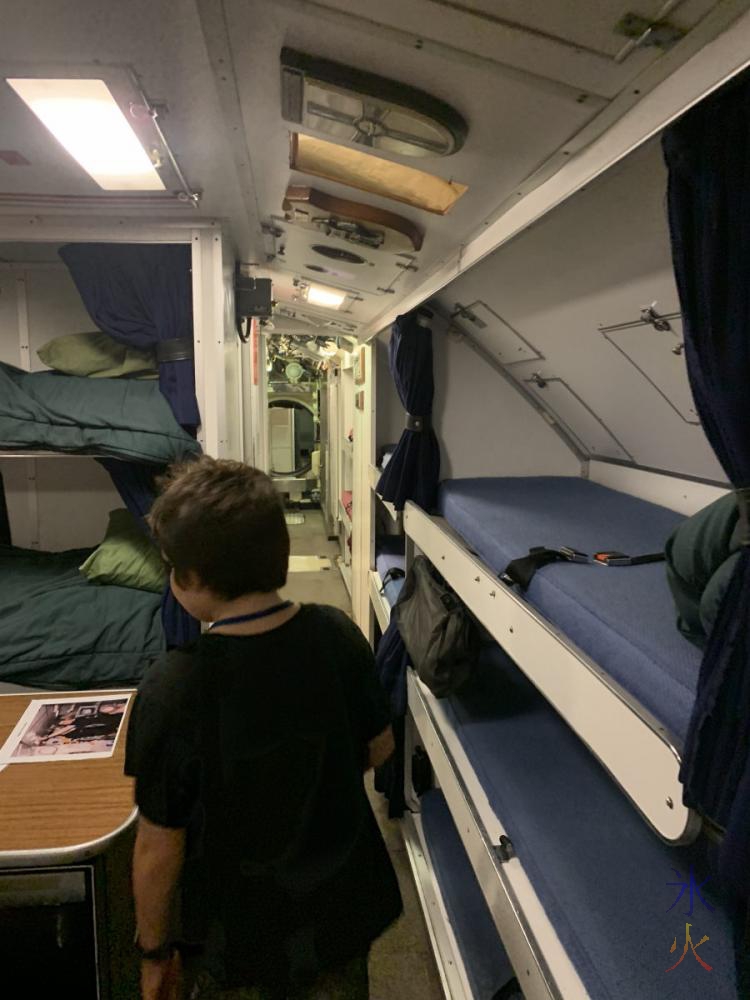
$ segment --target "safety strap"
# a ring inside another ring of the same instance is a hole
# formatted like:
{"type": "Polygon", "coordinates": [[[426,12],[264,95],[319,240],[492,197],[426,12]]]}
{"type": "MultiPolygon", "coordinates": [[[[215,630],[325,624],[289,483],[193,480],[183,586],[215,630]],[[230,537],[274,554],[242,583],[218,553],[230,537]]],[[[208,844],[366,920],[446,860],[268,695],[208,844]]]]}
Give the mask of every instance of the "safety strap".
{"type": "Polygon", "coordinates": [[[382,585],[379,593],[384,596],[386,585],[390,582],[402,579],[406,576],[405,571],[398,567],[391,567],[385,574],[381,581],[382,585]]]}
{"type": "Polygon", "coordinates": [[[615,550],[595,552],[591,557],[587,554],[569,547],[562,547],[555,549],[544,547],[530,548],[529,555],[512,560],[501,575],[503,582],[517,585],[523,590],[527,589],[538,569],[553,562],[568,562],[584,564],[593,564],[605,567],[615,567],[639,565],[662,561],[666,558],[664,552],[631,556],[615,550]]]}

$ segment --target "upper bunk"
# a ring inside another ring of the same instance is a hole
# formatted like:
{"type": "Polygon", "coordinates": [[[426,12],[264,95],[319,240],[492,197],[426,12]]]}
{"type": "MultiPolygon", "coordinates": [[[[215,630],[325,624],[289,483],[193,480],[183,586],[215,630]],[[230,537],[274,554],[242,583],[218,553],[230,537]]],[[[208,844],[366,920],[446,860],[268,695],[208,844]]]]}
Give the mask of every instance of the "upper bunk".
{"type": "Polygon", "coordinates": [[[175,353],[170,334],[191,329],[190,247],[84,243],[66,244],[36,243],[0,243],[0,290],[5,305],[0,316],[0,454],[8,456],[46,453],[96,455],[164,466],[200,451],[194,432],[198,422],[193,385],[192,338],[178,341],[183,354],[175,353]],[[172,356],[159,346],[169,340],[172,356]]]}

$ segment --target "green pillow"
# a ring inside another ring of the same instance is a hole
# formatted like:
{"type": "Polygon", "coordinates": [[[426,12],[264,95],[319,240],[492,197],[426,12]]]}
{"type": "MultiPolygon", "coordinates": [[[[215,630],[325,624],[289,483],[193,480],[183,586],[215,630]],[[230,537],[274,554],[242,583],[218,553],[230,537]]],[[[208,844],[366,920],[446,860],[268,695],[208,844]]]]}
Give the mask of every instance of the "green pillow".
{"type": "Polygon", "coordinates": [[[93,582],[161,593],[167,584],[167,574],[158,549],[133,516],[125,508],[111,511],[105,539],[80,567],[80,572],[93,582]]]}
{"type": "Polygon", "coordinates": [[[41,361],[50,368],[65,374],[101,378],[106,377],[113,378],[125,376],[144,375],[156,377],[155,353],[130,347],[117,341],[103,332],[95,332],[64,335],[54,338],[38,349],[37,354],[41,361]]]}

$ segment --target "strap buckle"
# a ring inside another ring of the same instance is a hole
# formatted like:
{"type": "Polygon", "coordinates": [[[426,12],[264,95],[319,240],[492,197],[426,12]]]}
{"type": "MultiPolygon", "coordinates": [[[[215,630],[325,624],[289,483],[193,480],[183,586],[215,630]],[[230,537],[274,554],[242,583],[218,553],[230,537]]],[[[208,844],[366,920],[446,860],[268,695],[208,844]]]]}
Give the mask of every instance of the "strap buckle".
{"type": "Polygon", "coordinates": [[[615,566],[623,566],[632,565],[633,561],[632,557],[622,552],[611,550],[613,551],[605,551],[594,553],[593,558],[595,564],[606,567],[615,566]]]}
{"type": "Polygon", "coordinates": [[[563,546],[558,550],[562,558],[566,561],[574,563],[580,563],[584,564],[589,562],[589,556],[585,553],[567,546],[563,546]]]}

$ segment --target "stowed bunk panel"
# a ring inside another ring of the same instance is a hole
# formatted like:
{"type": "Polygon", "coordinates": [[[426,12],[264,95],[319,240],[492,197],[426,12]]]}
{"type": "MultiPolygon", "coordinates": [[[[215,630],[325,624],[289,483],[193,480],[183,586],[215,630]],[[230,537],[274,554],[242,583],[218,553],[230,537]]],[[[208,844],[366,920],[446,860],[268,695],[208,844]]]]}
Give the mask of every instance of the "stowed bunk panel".
{"type": "Polygon", "coordinates": [[[512,991],[508,987],[514,976],[513,968],[503,947],[485,900],[461,841],[445,799],[439,790],[431,790],[420,799],[420,814],[431,863],[461,955],[474,1000],[493,1000],[501,989],[508,990],[502,995],[509,1000],[523,1000],[520,990],[512,991]]]}
{"type": "MultiPolygon", "coordinates": [[[[625,567],[603,567],[591,564],[555,563],[537,571],[524,597],[558,627],[681,741],[686,734],[700,666],[700,653],[676,630],[676,614],[662,563],[625,567]]],[[[558,477],[459,479],[441,484],[438,510],[494,573],[501,574],[512,559],[526,555],[532,546],[568,546],[590,554],[604,550],[616,550],[635,555],[662,551],[670,534],[683,519],[680,514],[583,479],[558,477]]]]}
{"type": "MultiPolygon", "coordinates": [[[[592,1000],[691,1000],[710,996],[716,1000],[735,998],[733,930],[723,894],[712,892],[711,883],[702,887],[703,900],[688,890],[674,907],[683,879],[689,887],[691,871],[698,884],[706,877],[702,846],[669,847],[648,829],[588,751],[499,647],[485,648],[474,678],[461,695],[437,702],[422,685],[410,685],[437,720],[438,731],[459,743],[473,773],[461,770],[460,785],[483,797],[512,842],[513,861],[504,867],[520,865],[555,932],[592,1000]],[[700,966],[690,948],[676,969],[666,972],[682,958],[688,922],[697,953],[712,971],[700,966]]],[[[501,889],[484,878],[482,888],[503,936],[517,934],[516,920],[495,907],[501,889]]],[[[532,948],[545,960],[541,926],[532,906],[525,913],[522,906],[520,920],[529,922],[532,948]]],[[[580,990],[574,995],[559,982],[556,988],[566,1000],[580,1000],[580,990]]],[[[459,827],[463,839],[474,836],[466,823],[459,827]]]]}

